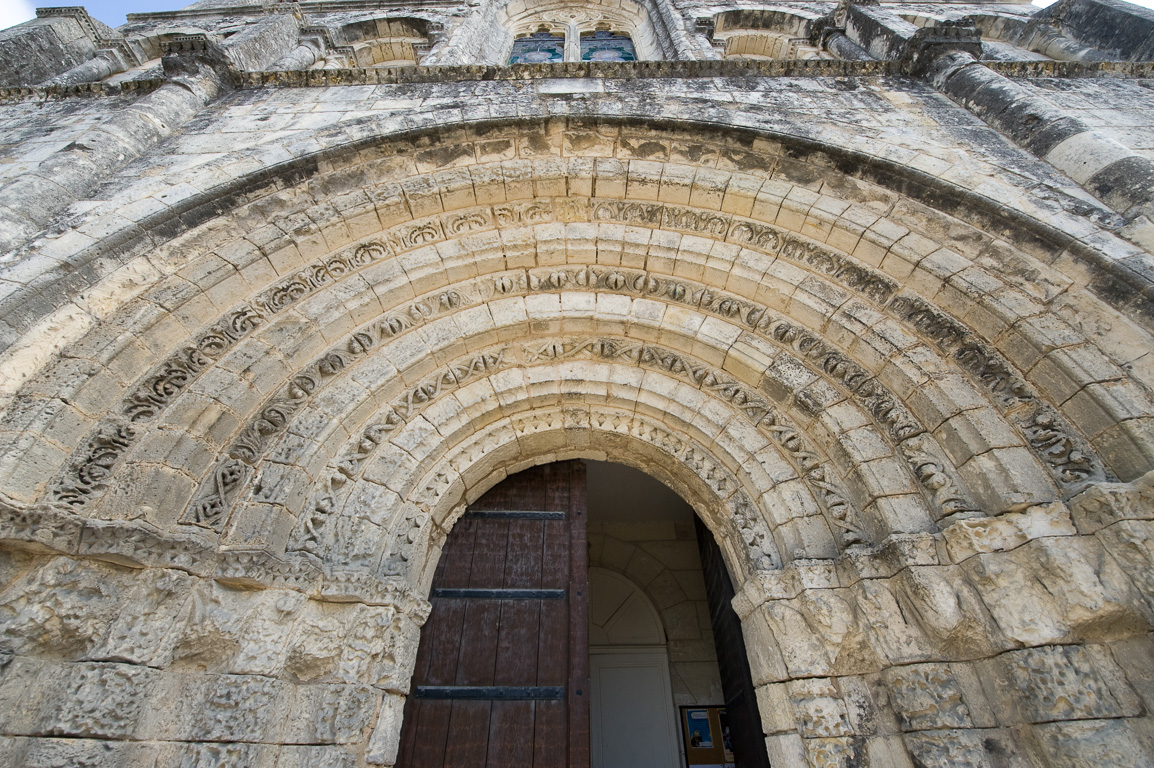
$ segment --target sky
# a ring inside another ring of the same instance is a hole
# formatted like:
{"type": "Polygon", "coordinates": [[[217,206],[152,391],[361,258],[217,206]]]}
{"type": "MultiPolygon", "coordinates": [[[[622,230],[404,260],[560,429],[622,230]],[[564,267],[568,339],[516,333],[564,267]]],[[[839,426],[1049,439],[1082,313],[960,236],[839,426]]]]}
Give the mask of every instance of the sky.
{"type": "MultiPolygon", "coordinates": [[[[34,9],[36,5],[46,6],[59,5],[83,5],[92,17],[114,28],[123,24],[127,13],[177,9],[189,4],[195,0],[78,0],[38,0],[34,3],[30,0],[0,0],[0,30],[35,17],[34,9]]],[[[1154,0],[1137,0],[1137,4],[1154,9],[1154,0]]],[[[1042,7],[1049,5],[1056,0],[1034,0],[1033,4],[1042,7]]]]}
{"type": "MultiPolygon", "coordinates": [[[[35,7],[68,6],[82,5],[92,17],[112,27],[117,27],[125,23],[125,14],[152,11],[177,9],[190,4],[196,0],[0,0],[0,30],[35,17],[35,7]]],[[[254,0],[254,4],[259,4],[259,0],[254,0]]]]}

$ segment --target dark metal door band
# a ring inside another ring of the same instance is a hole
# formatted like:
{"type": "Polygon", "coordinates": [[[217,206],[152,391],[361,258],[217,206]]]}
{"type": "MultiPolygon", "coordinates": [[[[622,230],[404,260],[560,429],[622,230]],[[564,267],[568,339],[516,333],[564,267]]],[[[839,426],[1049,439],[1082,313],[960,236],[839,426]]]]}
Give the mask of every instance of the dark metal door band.
{"type": "Polygon", "coordinates": [[[566,589],[527,589],[505,588],[438,588],[432,590],[431,597],[437,598],[486,599],[564,599],[566,595],[566,589]]]}
{"type": "Polygon", "coordinates": [[[415,686],[414,696],[418,699],[483,700],[560,700],[565,698],[565,686],[415,686]]]}
{"type": "Polygon", "coordinates": [[[566,520],[566,513],[561,511],[536,511],[498,510],[470,510],[463,515],[464,518],[481,519],[504,519],[527,520],[566,520]]]}

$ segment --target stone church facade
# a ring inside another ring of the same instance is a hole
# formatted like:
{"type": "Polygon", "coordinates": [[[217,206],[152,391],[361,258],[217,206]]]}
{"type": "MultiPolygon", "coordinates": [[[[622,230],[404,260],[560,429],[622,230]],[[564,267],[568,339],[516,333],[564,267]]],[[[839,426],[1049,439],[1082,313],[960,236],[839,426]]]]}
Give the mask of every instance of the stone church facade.
{"type": "Polygon", "coordinates": [[[768,759],[772,766],[981,767],[1154,766],[1154,12],[1114,0],[1062,0],[1047,9],[1004,4],[667,0],[324,0],[297,3],[202,0],[181,11],[136,14],[115,30],[78,8],[49,8],[0,36],[0,765],[19,766],[395,766],[436,567],[464,511],[519,471],[571,460],[614,462],[646,472],[688,501],[725,559],[768,759]]]}

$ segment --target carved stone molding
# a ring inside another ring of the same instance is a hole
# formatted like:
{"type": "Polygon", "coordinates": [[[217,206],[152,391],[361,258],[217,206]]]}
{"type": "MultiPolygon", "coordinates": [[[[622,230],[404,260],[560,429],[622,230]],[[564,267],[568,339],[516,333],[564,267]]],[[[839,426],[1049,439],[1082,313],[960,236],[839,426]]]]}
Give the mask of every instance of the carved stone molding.
{"type": "MultiPolygon", "coordinates": [[[[255,328],[308,295],[378,260],[467,233],[552,222],[609,221],[689,232],[728,241],[797,263],[839,283],[914,328],[985,388],[1004,411],[1010,411],[1025,442],[1064,489],[1104,476],[1093,452],[1052,408],[1038,400],[1010,365],[960,323],[916,296],[897,295],[897,283],[835,251],[763,223],[681,206],[579,198],[555,198],[465,209],[402,224],[378,235],[377,239],[318,261],[273,286],[217,322],[193,344],[174,353],[137,385],[123,401],[121,414],[104,423],[73,456],[51,495],[57,502],[83,507],[107,487],[108,480],[140,435],[139,424],[156,418],[193,380],[255,328]]],[[[202,488],[182,520],[219,530],[230,506],[221,501],[247,481],[250,467],[269,437],[279,433],[322,382],[391,338],[433,318],[490,297],[529,292],[580,290],[609,291],[686,304],[740,325],[787,348],[807,364],[845,389],[875,419],[895,446],[925,430],[898,399],[858,363],[815,334],[753,302],[693,282],[635,270],[593,267],[558,267],[479,278],[399,308],[362,329],[295,376],[244,429],[206,487],[202,488]]],[[[945,518],[971,505],[957,478],[932,460],[933,455],[912,447],[901,451],[925,498],[945,518]]]]}
{"type": "Polygon", "coordinates": [[[222,357],[253,330],[306,297],[343,276],[383,258],[389,252],[381,243],[369,242],[346,249],[342,252],[316,261],[258,294],[253,300],[231,311],[188,345],[171,354],[151,371],[122,399],[118,414],[94,431],[84,446],[74,452],[64,473],[50,493],[54,500],[75,507],[83,507],[105,489],[112,473],[143,431],[139,425],[153,420],[211,365],[222,357]]]}

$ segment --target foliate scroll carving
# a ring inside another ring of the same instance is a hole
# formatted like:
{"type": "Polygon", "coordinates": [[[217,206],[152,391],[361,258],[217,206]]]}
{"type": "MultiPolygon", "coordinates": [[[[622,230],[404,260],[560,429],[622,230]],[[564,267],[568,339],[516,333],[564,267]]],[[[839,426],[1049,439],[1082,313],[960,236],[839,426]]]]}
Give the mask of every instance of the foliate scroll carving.
{"type": "Polygon", "coordinates": [[[886,431],[895,443],[923,432],[922,427],[903,405],[880,384],[869,372],[814,334],[786,320],[771,318],[765,314],[747,318],[747,324],[762,330],[775,341],[791,350],[850,392],[886,431]]]}
{"type": "Polygon", "coordinates": [[[53,495],[56,500],[72,506],[80,506],[86,503],[90,495],[105,488],[110,477],[121,457],[133,443],[138,431],[130,424],[111,422],[100,426],[80,451],[68,477],[54,489],[53,495]]]}
{"type": "Polygon", "coordinates": [[[380,243],[366,243],[314,263],[262,292],[250,302],[232,311],[207,331],[200,334],[193,343],[170,355],[125,396],[118,416],[97,428],[83,447],[74,454],[65,473],[52,490],[54,500],[73,506],[83,506],[96,494],[104,490],[114,469],[142,432],[138,425],[152,420],[179,395],[209,366],[219,359],[250,332],[301,299],[345,275],[390,255],[388,248],[380,243]]]}
{"type": "Polygon", "coordinates": [[[1104,474],[1096,458],[1056,412],[1044,405],[1038,404],[1032,415],[1019,421],[1019,425],[1034,452],[1042,457],[1050,472],[1061,485],[1071,486],[1102,478],[1104,474]]]}
{"type": "Polygon", "coordinates": [[[265,321],[266,315],[250,304],[232,312],[210,330],[201,334],[194,343],[171,355],[148,375],[143,384],[139,385],[124,399],[123,412],[132,422],[140,422],[152,419],[192,382],[205,368],[224,354],[240,339],[265,321]]]}
{"type": "Polygon", "coordinates": [[[968,496],[955,479],[949,464],[938,452],[934,443],[923,435],[917,435],[906,440],[899,444],[900,450],[912,469],[921,488],[928,493],[932,502],[931,506],[940,520],[946,517],[971,513],[978,513],[979,508],[968,496]]]}
{"type": "MultiPolygon", "coordinates": [[[[245,426],[229,447],[226,457],[219,462],[208,481],[199,489],[181,519],[181,523],[221,530],[240,492],[271,441],[285,432],[294,417],[328,381],[339,375],[344,369],[378,349],[384,342],[429,320],[457,309],[476,300],[456,290],[450,290],[427,296],[356,331],[335,348],[328,351],[295,376],[262,407],[258,415],[245,426]]],[[[323,522],[323,512],[321,517],[310,515],[314,526],[323,522]]],[[[410,402],[421,397],[422,391],[411,392],[410,402]]],[[[434,389],[424,396],[435,395],[437,384],[434,389]]]]}
{"type": "MultiPolygon", "coordinates": [[[[695,307],[722,318],[738,322],[751,331],[797,354],[801,360],[848,392],[873,418],[895,445],[919,435],[925,430],[908,409],[869,372],[815,334],[789,321],[774,315],[765,308],[726,293],[698,284],[639,271],[611,268],[582,267],[578,268],[557,268],[501,275],[493,278],[489,293],[495,295],[526,291],[552,292],[570,289],[607,291],[651,297],[695,307]]],[[[942,518],[959,511],[956,507],[969,505],[956,480],[944,470],[944,464],[926,461],[927,455],[919,447],[917,456],[905,455],[912,474],[929,499],[937,505],[942,518]]],[[[828,486],[824,469],[814,469],[808,478],[814,484],[828,486]]],[[[806,397],[797,397],[798,407],[810,407],[811,415],[817,415],[820,405],[809,405],[806,397]]],[[[842,509],[839,501],[829,498],[836,511],[842,509]]]]}
{"type": "Polygon", "coordinates": [[[768,225],[736,218],[729,215],[666,204],[622,201],[591,200],[593,221],[608,221],[686,231],[748,246],[801,265],[829,277],[874,302],[884,305],[897,292],[896,282],[886,276],[854,262],[848,257],[829,248],[768,225]]]}
{"type": "Polygon", "coordinates": [[[952,356],[959,365],[991,392],[999,403],[1004,407],[1031,400],[1033,396],[1026,384],[1000,355],[975,337],[968,329],[919,297],[901,295],[889,303],[889,310],[913,327],[942,351],[952,356]]]}

